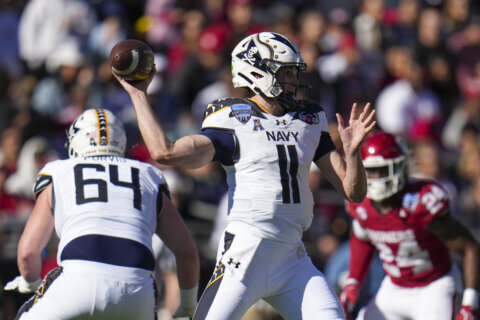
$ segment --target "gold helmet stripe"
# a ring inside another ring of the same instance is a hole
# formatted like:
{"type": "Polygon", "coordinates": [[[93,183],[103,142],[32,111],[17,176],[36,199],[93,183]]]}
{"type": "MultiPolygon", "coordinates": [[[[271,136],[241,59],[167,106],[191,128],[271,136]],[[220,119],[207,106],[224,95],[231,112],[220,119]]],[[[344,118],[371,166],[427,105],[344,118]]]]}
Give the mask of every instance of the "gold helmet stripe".
{"type": "Polygon", "coordinates": [[[103,109],[95,109],[96,111],[98,127],[98,132],[99,132],[98,136],[99,138],[98,145],[103,146],[109,145],[108,144],[108,133],[107,126],[108,120],[106,114],[103,109]]]}

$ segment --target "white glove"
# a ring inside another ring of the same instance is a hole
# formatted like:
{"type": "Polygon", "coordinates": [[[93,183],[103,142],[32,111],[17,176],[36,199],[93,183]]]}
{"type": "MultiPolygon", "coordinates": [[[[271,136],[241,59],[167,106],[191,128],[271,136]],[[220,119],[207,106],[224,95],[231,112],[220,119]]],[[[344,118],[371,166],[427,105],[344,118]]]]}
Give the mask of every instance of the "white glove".
{"type": "Polygon", "coordinates": [[[198,284],[196,286],[190,289],[180,289],[180,305],[173,316],[173,318],[177,318],[184,317],[193,318],[194,313],[196,308],[197,302],[198,284]]]}
{"type": "Polygon", "coordinates": [[[42,283],[42,279],[38,279],[32,282],[29,282],[24,279],[23,276],[17,276],[15,279],[9,282],[4,286],[4,290],[14,290],[20,292],[18,293],[26,294],[34,292],[40,285],[42,283]]]}

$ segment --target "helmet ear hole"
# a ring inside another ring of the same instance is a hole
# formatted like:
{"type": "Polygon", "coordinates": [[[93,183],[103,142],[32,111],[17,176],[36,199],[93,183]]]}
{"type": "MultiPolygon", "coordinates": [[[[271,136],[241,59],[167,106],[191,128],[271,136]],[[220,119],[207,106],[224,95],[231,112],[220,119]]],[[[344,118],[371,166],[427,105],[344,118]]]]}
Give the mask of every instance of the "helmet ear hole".
{"type": "Polygon", "coordinates": [[[254,78],[259,79],[263,78],[264,76],[256,72],[251,72],[251,74],[254,78]]]}

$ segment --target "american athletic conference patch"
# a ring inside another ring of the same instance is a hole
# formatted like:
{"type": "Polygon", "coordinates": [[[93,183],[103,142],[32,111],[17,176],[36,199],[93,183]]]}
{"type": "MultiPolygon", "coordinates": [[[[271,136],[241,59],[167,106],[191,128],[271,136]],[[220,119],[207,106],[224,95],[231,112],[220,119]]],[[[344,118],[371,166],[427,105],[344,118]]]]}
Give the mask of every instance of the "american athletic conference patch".
{"type": "Polygon", "coordinates": [[[231,112],[230,116],[234,116],[237,120],[244,124],[248,122],[251,117],[252,113],[252,108],[250,105],[242,104],[238,104],[236,105],[232,105],[231,108],[232,112],[231,112]]]}

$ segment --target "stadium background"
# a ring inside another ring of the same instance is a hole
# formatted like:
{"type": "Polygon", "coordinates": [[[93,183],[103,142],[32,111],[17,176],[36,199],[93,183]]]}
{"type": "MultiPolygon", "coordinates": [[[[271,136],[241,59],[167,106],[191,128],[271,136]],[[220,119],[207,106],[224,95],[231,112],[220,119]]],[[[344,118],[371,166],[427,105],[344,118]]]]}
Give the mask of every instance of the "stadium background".
{"type": "MultiPolygon", "coordinates": [[[[249,34],[265,30],[282,33],[297,43],[309,67],[300,78],[312,87],[300,94],[321,104],[327,112],[332,134],[340,151],[335,125],[335,112],[346,116],[353,102],[372,102],[377,111],[379,128],[404,136],[412,150],[412,170],[433,176],[447,188],[452,199],[452,212],[480,239],[480,1],[458,0],[187,0],[29,0],[1,0],[0,5],[0,279],[2,286],[17,275],[16,248],[21,231],[33,205],[32,188],[37,172],[49,160],[67,157],[64,147],[65,131],[76,116],[88,107],[104,107],[113,111],[126,125],[128,137],[128,156],[145,161],[151,161],[139,135],[134,112],[127,94],[112,77],[108,63],[109,52],[115,43],[126,38],[142,39],[153,48],[158,73],[149,90],[152,105],[172,139],[199,131],[203,110],[210,101],[225,96],[246,96],[244,91],[232,88],[230,70],[230,52],[239,40],[249,34]]],[[[201,290],[209,279],[214,264],[216,231],[226,213],[220,203],[226,190],[223,170],[216,162],[196,170],[180,170],[164,167],[174,200],[195,238],[201,257],[201,290]]],[[[349,225],[341,198],[316,170],[312,169],[310,182],[315,201],[313,225],[304,236],[309,254],[338,290],[347,265],[349,225]]],[[[1,291],[0,319],[11,319],[23,297],[1,291]]],[[[45,272],[55,265],[55,240],[45,252],[45,272]]]]}

